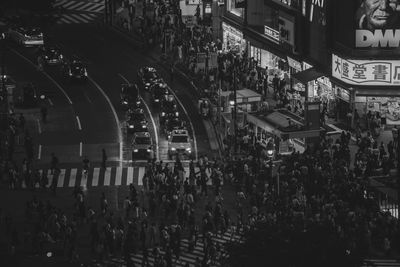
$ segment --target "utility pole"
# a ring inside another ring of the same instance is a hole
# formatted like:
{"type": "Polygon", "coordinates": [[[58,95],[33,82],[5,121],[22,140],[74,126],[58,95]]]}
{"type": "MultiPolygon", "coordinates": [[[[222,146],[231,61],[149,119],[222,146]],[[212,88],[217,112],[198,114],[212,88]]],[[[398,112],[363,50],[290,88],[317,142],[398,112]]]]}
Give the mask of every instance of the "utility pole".
{"type": "Polygon", "coordinates": [[[234,107],[233,117],[234,129],[234,154],[238,153],[237,152],[237,140],[238,136],[237,129],[237,90],[236,77],[237,73],[236,72],[237,70],[235,65],[234,64],[233,77],[234,81],[233,82],[233,87],[234,107]]]}
{"type": "Polygon", "coordinates": [[[397,139],[397,171],[398,169],[397,178],[398,176],[397,181],[397,215],[399,219],[400,217],[400,139],[398,134],[397,139]]]}

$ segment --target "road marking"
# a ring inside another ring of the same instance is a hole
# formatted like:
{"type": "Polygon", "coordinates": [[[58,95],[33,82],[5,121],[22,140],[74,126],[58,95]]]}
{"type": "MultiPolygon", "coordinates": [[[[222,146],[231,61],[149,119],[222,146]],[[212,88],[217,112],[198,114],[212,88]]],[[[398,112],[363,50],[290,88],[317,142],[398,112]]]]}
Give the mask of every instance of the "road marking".
{"type": "Polygon", "coordinates": [[[109,167],[107,167],[104,174],[104,186],[108,186],[110,185],[111,175],[111,168],[109,167]]]}
{"type": "Polygon", "coordinates": [[[117,167],[116,169],[115,184],[116,185],[121,185],[122,179],[122,167],[117,167]]]}
{"type": "Polygon", "coordinates": [[[40,134],[42,133],[41,126],[39,119],[36,119],[38,128],[39,135],[40,134]]]}
{"type": "Polygon", "coordinates": [[[74,187],[76,182],[77,169],[75,168],[74,168],[70,170],[70,177],[68,186],[70,187],[74,187]]]}
{"type": "Polygon", "coordinates": [[[196,162],[198,160],[198,156],[197,143],[195,130],[191,119],[186,109],[180,100],[172,89],[172,87],[169,88],[171,88],[171,92],[182,108],[188,119],[190,124],[191,130],[192,128],[193,139],[195,151],[195,158],[196,162]]]}
{"type": "Polygon", "coordinates": [[[90,104],[92,104],[92,102],[86,92],[84,92],[84,95],[86,99],[87,99],[90,104]]]}
{"type": "Polygon", "coordinates": [[[145,167],[138,167],[138,185],[141,186],[143,185],[143,178],[145,171],[145,167]]]}
{"type": "Polygon", "coordinates": [[[127,174],[127,185],[131,185],[129,184],[133,183],[133,171],[134,171],[133,167],[128,167],[127,174]]]}
{"type": "Polygon", "coordinates": [[[64,183],[65,175],[66,171],[65,169],[61,169],[59,174],[57,183],[57,187],[63,187],[64,183]]]}
{"type": "Polygon", "coordinates": [[[80,116],[76,116],[77,123],[78,125],[78,129],[81,130],[82,130],[81,123],[79,117],[80,116]]]}
{"type": "Polygon", "coordinates": [[[82,156],[83,145],[81,141],[80,143],[79,154],[81,158],[82,156]]]}
{"type": "MultiPolygon", "coordinates": [[[[113,113],[114,117],[118,132],[119,143],[122,144],[122,140],[123,140],[122,136],[122,132],[121,130],[119,121],[118,116],[114,107],[110,99],[101,87],[88,75],[88,78],[95,86],[101,93],[105,98],[109,105],[113,113]]],[[[122,154],[123,156],[122,149],[122,145],[120,145],[120,157],[119,162],[120,160],[120,165],[122,168],[122,154]]]]}
{"type": "Polygon", "coordinates": [[[93,169],[92,182],[92,186],[98,186],[99,179],[100,169],[101,168],[95,168],[93,169]]]}
{"type": "MultiPolygon", "coordinates": [[[[159,152],[159,147],[158,142],[159,144],[157,128],[153,117],[148,105],[146,103],[143,98],[142,98],[139,93],[139,96],[145,107],[150,117],[155,133],[156,152],[156,159],[157,161],[160,157],[159,152]]],[[[123,76],[123,75],[119,73],[118,75],[122,78],[125,82],[130,83],[128,79],[123,76]]]]}
{"type": "Polygon", "coordinates": [[[51,106],[54,106],[54,104],[50,98],[47,98],[48,101],[51,106]]]}
{"type": "Polygon", "coordinates": [[[42,145],[39,145],[38,152],[38,158],[36,159],[40,160],[41,158],[42,149],[42,145]]]}
{"type": "MultiPolygon", "coordinates": [[[[48,74],[43,70],[41,73],[43,73],[48,79],[52,81],[57,88],[62,92],[67,99],[70,104],[72,105],[73,103],[69,96],[67,94],[65,90],[48,74]]],[[[16,49],[10,48],[11,52],[12,51],[19,56],[29,63],[35,68],[37,68],[37,66],[30,60],[15,50],[16,49]]]]}

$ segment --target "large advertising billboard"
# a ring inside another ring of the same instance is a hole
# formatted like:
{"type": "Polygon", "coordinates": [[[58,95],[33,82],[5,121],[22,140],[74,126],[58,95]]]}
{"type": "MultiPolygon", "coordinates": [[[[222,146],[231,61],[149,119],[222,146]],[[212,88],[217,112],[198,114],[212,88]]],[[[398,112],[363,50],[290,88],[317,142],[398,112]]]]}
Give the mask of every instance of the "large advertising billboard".
{"type": "Polygon", "coordinates": [[[358,7],[355,16],[355,48],[371,48],[392,49],[400,47],[400,0],[358,0],[358,7]]]}

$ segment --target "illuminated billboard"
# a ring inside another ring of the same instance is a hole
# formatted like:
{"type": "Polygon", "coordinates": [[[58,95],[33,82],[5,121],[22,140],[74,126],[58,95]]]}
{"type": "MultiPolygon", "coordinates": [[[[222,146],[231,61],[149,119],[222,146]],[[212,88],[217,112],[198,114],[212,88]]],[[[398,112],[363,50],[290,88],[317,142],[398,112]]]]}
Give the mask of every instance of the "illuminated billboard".
{"type": "Polygon", "coordinates": [[[362,60],[344,59],[332,53],[332,76],[345,82],[352,85],[391,86],[396,86],[400,85],[400,60],[362,60]]]}
{"type": "Polygon", "coordinates": [[[400,47],[400,0],[358,0],[359,4],[355,16],[355,48],[375,48],[392,49],[400,47]]]}

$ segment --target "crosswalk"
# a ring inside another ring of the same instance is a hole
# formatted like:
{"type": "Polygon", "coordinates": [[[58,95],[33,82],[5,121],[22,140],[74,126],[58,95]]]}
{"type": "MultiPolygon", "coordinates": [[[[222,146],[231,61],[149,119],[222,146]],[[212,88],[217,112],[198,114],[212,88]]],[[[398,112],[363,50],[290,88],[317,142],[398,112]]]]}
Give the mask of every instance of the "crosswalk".
{"type": "Polygon", "coordinates": [[[400,267],[400,261],[395,259],[365,259],[362,266],[360,267],[400,267]]]}
{"type": "MultiPolygon", "coordinates": [[[[66,168],[60,169],[58,175],[52,174],[50,170],[45,169],[39,170],[41,175],[46,174],[49,180],[48,187],[52,184],[54,179],[56,179],[57,187],[60,188],[72,188],[76,186],[88,187],[111,186],[124,186],[132,184],[139,186],[143,186],[143,175],[144,177],[146,167],[142,166],[134,166],[132,167],[108,167],[105,169],[99,167],[95,168],[91,168],[87,174],[84,173],[82,168],[66,168]]],[[[190,173],[189,167],[184,167],[184,178],[188,178],[190,173]]],[[[195,172],[199,173],[199,168],[195,166],[195,172]]],[[[212,184],[211,178],[208,182],[208,186],[212,184]]],[[[22,187],[27,188],[25,182],[23,182],[22,187]]],[[[35,186],[39,188],[39,185],[35,186]]]]}
{"type": "Polygon", "coordinates": [[[59,9],[60,14],[56,15],[58,24],[73,24],[92,23],[101,16],[105,8],[104,4],[104,0],[56,0],[54,4],[55,8],[59,9]]]}
{"type": "MultiPolygon", "coordinates": [[[[191,266],[189,267],[195,266],[196,262],[199,258],[200,262],[204,257],[205,253],[204,249],[204,245],[202,235],[199,235],[199,238],[192,252],[189,252],[189,239],[181,239],[181,254],[178,260],[173,255],[173,266],[180,267],[191,266]]],[[[243,242],[242,235],[241,231],[238,234],[234,228],[232,228],[225,233],[217,235],[213,235],[212,239],[214,243],[219,245],[220,249],[220,256],[225,257],[227,256],[227,252],[224,245],[228,242],[243,242]]],[[[138,253],[130,255],[133,262],[134,262],[135,266],[142,266],[143,254],[142,250],[138,253]]],[[[154,266],[155,259],[152,253],[152,248],[148,248],[148,259],[150,266],[154,266]]],[[[120,259],[110,259],[108,263],[118,264],[118,266],[126,266],[124,262],[120,259]]],[[[220,266],[219,262],[215,260],[210,266],[220,266]]],[[[166,251],[161,251],[161,254],[164,255],[166,251]]]]}

